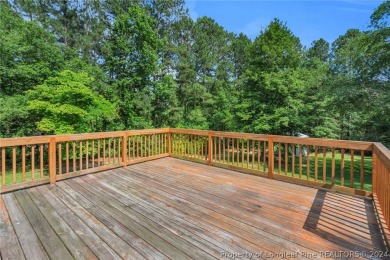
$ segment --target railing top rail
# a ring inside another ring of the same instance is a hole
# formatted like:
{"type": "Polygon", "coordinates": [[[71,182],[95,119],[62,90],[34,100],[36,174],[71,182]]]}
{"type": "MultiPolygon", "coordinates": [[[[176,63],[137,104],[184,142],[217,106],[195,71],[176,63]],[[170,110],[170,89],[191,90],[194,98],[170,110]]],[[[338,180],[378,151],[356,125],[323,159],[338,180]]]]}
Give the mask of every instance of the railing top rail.
{"type": "Polygon", "coordinates": [[[303,144],[329,147],[349,149],[372,151],[373,142],[356,141],[342,140],[331,139],[311,138],[306,138],[287,136],[274,135],[258,134],[249,133],[229,132],[198,130],[185,129],[171,128],[170,132],[174,133],[191,134],[207,136],[209,133],[213,136],[217,137],[221,137],[249,139],[259,140],[266,141],[270,138],[275,142],[284,142],[294,144],[303,144]]]}
{"type": "Polygon", "coordinates": [[[0,138],[0,147],[9,147],[23,145],[31,145],[38,144],[49,143],[50,141],[51,136],[32,136],[28,137],[24,137],[4,138],[0,138]]]}
{"type": "Polygon", "coordinates": [[[32,145],[36,144],[49,143],[51,138],[54,138],[56,142],[79,141],[86,140],[107,138],[120,137],[126,134],[130,136],[133,135],[147,134],[160,133],[168,133],[170,128],[162,128],[160,129],[155,129],[133,130],[105,132],[86,133],[76,134],[49,135],[45,136],[13,137],[15,138],[0,138],[0,147],[8,147],[24,145],[32,145]]]}
{"type": "MultiPolygon", "coordinates": [[[[305,138],[285,136],[258,134],[233,132],[212,131],[202,130],[183,129],[173,128],[161,128],[159,129],[154,129],[132,130],[108,132],[85,133],[79,134],[50,135],[46,136],[14,137],[16,138],[0,138],[0,147],[7,147],[23,145],[29,145],[46,143],[50,142],[50,138],[54,138],[56,142],[75,141],[104,138],[120,137],[125,134],[129,136],[146,134],[167,133],[169,132],[174,133],[191,134],[205,136],[209,135],[219,137],[241,138],[266,141],[269,137],[275,142],[285,142],[295,144],[302,144],[322,146],[349,149],[364,150],[373,151],[373,143],[371,142],[352,141],[344,140],[312,138],[305,138]]],[[[381,144],[375,143],[377,150],[380,150],[384,154],[389,154],[388,150],[381,144]]]]}

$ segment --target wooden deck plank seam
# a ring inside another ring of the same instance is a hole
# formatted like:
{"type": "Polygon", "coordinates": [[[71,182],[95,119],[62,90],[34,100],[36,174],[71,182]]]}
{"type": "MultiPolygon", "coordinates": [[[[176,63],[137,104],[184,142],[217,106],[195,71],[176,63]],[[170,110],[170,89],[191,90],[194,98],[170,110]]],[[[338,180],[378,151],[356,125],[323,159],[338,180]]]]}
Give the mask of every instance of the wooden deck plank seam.
{"type": "Polygon", "coordinates": [[[123,169],[119,169],[117,170],[121,170],[123,169]]]}

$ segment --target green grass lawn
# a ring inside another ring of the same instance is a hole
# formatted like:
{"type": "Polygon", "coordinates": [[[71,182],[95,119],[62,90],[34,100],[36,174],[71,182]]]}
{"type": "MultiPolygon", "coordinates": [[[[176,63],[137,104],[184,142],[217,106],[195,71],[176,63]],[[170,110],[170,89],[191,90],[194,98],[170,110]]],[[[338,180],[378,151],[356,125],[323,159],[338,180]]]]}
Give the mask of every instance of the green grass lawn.
{"type": "MultiPolygon", "coordinates": [[[[13,174],[12,170],[10,171],[6,171],[5,181],[5,185],[9,185],[14,183],[13,180],[13,174]]],[[[19,183],[23,181],[22,170],[18,168],[15,175],[15,183],[19,183]]],[[[27,170],[27,166],[26,168],[25,177],[25,181],[32,180],[32,177],[31,170],[27,170]]],[[[40,168],[35,168],[34,173],[35,180],[36,179],[40,179],[40,168]]],[[[43,171],[43,177],[48,177],[49,175],[48,169],[45,168],[43,171]]],[[[0,187],[2,182],[0,180],[0,187]]]]}
{"type": "MultiPolygon", "coordinates": [[[[313,152],[310,156],[309,171],[309,177],[307,170],[307,161],[306,157],[302,156],[302,163],[301,178],[304,179],[315,180],[315,156],[313,152]]],[[[364,190],[371,191],[372,189],[372,157],[368,156],[364,156],[364,190]]],[[[281,160],[281,166],[279,172],[279,161],[276,154],[275,156],[274,169],[274,173],[293,177],[292,168],[292,158],[290,153],[288,160],[288,167],[287,174],[285,174],[285,161],[281,160]]],[[[361,155],[354,155],[354,179],[353,187],[356,189],[360,189],[361,167],[361,155]]],[[[351,176],[350,172],[351,168],[351,158],[350,154],[344,154],[344,187],[350,187],[351,181],[351,176]]],[[[335,153],[335,160],[334,165],[335,169],[334,184],[341,185],[341,153],[335,153]]],[[[326,184],[332,184],[332,156],[331,152],[328,152],[326,158],[326,184]]],[[[248,163],[246,154],[244,154],[244,162],[240,161],[242,157],[239,153],[239,162],[237,165],[237,154],[235,153],[233,165],[245,168],[252,169],[252,159],[250,154],[248,163]]],[[[322,182],[323,180],[323,159],[322,154],[318,154],[317,175],[317,181],[322,182]]],[[[300,172],[299,157],[294,157],[295,162],[294,165],[294,178],[300,178],[300,172]]],[[[263,156],[260,161],[260,171],[268,171],[268,167],[267,162],[264,167],[263,161],[263,156]]],[[[225,161],[217,161],[219,162],[232,165],[232,157],[230,153],[229,164],[227,160],[227,154],[225,154],[225,161]]],[[[255,153],[253,170],[258,170],[257,157],[257,153],[255,153]]],[[[284,159],[284,154],[282,154],[282,158],[284,159]]]]}

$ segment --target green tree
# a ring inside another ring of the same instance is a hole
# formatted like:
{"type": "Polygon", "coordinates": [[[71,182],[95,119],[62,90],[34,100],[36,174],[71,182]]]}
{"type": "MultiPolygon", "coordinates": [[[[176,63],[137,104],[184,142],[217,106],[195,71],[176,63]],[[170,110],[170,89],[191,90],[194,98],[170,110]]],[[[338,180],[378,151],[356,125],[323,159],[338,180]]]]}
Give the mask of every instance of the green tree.
{"type": "Polygon", "coordinates": [[[298,37],[295,36],[288,28],[285,23],[275,18],[267,27],[266,29],[261,31],[260,35],[255,40],[251,49],[251,65],[258,69],[269,72],[290,69],[295,69],[299,67],[302,61],[302,46],[298,37]]]}
{"type": "Polygon", "coordinates": [[[37,131],[47,134],[78,133],[97,131],[102,131],[110,129],[117,119],[115,106],[91,90],[90,85],[94,80],[85,73],[75,73],[71,71],[65,70],[56,77],[52,77],[47,80],[41,85],[39,85],[32,90],[27,91],[28,105],[28,109],[30,113],[30,120],[35,121],[37,131]]]}
{"type": "Polygon", "coordinates": [[[10,2],[19,13],[38,23],[49,32],[54,35],[57,41],[62,47],[66,59],[79,56],[92,63],[96,63],[99,58],[100,44],[104,36],[104,32],[110,24],[106,16],[102,1],[92,0],[81,1],[73,0],[42,0],[38,1],[32,0],[15,0],[10,2]]]}
{"type": "Polygon", "coordinates": [[[0,89],[0,95],[9,95],[20,94],[36,85],[41,83],[50,76],[53,76],[56,72],[60,70],[62,61],[60,50],[56,44],[54,37],[34,22],[27,22],[18,14],[14,12],[9,4],[5,2],[0,2],[0,89]]]}
{"type": "Polygon", "coordinates": [[[16,95],[8,96],[4,96],[0,97],[0,137],[12,137],[34,135],[35,127],[34,123],[29,116],[29,112],[26,105],[28,100],[27,96],[18,94],[16,95]]]}
{"type": "Polygon", "coordinates": [[[182,116],[181,111],[177,97],[177,85],[172,76],[170,75],[165,75],[162,79],[155,82],[153,89],[153,99],[152,103],[153,111],[152,115],[153,123],[153,127],[173,127],[177,125],[180,121],[182,116]]]}
{"type": "Polygon", "coordinates": [[[104,66],[112,80],[116,90],[121,119],[125,127],[130,128],[144,128],[152,126],[152,120],[151,116],[152,110],[151,104],[152,100],[152,79],[157,71],[158,67],[158,50],[161,43],[158,38],[154,27],[155,23],[152,18],[148,16],[145,10],[140,5],[132,5],[126,13],[119,15],[115,22],[109,37],[105,43],[105,62],[104,66]]]}
{"type": "Polygon", "coordinates": [[[298,38],[292,34],[285,24],[275,18],[260,34],[255,40],[251,47],[250,54],[251,59],[245,76],[246,78],[245,87],[241,90],[240,100],[236,106],[236,117],[238,121],[238,127],[244,131],[261,133],[284,134],[295,132],[300,124],[300,115],[304,108],[304,104],[302,98],[305,88],[305,74],[299,70],[302,62],[302,51],[300,42],[298,38]]]}

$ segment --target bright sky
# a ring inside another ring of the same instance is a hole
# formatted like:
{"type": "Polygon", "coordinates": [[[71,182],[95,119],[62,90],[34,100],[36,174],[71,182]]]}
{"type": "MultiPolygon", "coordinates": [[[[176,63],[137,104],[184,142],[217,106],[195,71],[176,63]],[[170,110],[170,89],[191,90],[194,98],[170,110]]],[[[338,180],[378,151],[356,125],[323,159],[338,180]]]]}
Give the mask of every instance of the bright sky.
{"type": "Polygon", "coordinates": [[[343,35],[349,28],[366,29],[369,24],[371,13],[384,1],[372,0],[338,0],[322,1],[316,0],[284,1],[278,0],[274,1],[256,0],[186,0],[186,6],[188,7],[191,17],[195,20],[200,17],[205,16],[213,18],[216,22],[224,27],[227,31],[237,33],[243,32],[252,40],[256,38],[262,28],[266,27],[273,18],[278,18],[287,23],[287,25],[294,34],[300,38],[303,45],[310,46],[312,41],[322,38],[330,42],[334,41],[338,36],[343,35]]]}

